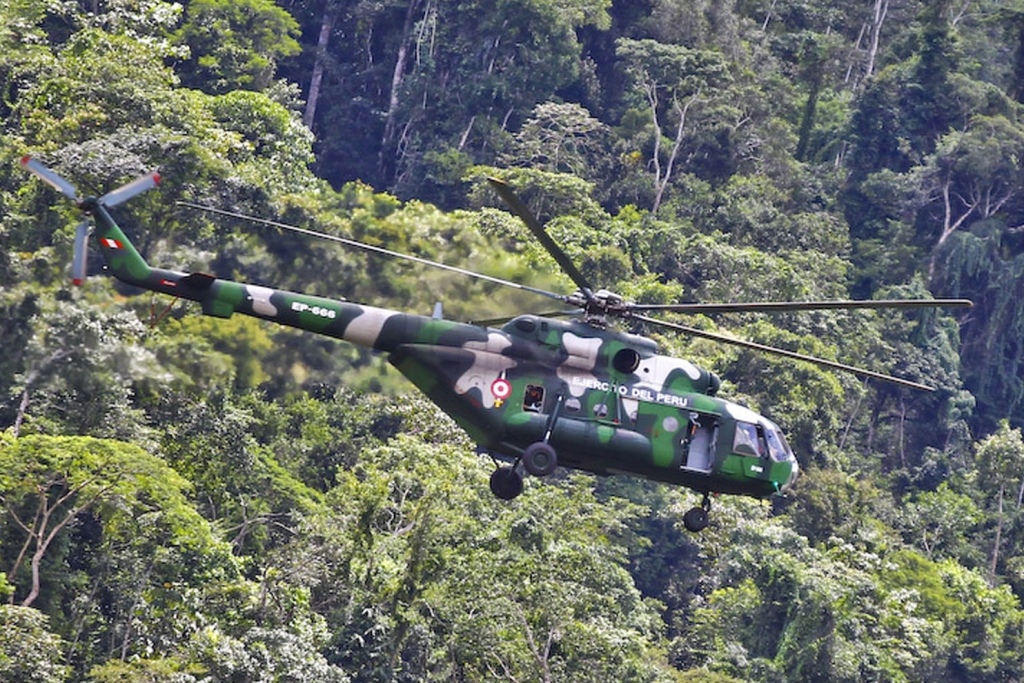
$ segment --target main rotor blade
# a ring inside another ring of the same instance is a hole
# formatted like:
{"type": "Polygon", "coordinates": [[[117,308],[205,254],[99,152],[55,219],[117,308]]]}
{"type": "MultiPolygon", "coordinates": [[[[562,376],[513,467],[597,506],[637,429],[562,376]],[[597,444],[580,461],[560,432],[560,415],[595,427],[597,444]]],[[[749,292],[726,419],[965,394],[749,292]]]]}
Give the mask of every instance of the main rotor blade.
{"type": "Polygon", "coordinates": [[[536,217],[506,182],[493,177],[487,177],[488,181],[505,202],[526,225],[562,269],[580,289],[588,301],[594,300],[593,288],[564,251],[550,236],[536,217]]]}
{"type": "Polygon", "coordinates": [[[77,192],[75,187],[69,182],[31,156],[27,155],[21,158],[20,163],[28,170],[40,178],[40,179],[72,200],[77,200],[77,192]]]}
{"type": "Polygon", "coordinates": [[[903,309],[972,307],[974,302],[964,299],[894,299],[890,300],[846,300],[795,302],[710,303],[656,304],[632,304],[627,307],[631,311],[653,311],[699,314],[729,313],[738,312],[786,312],[795,311],[873,309],[896,308],[903,309]]]}
{"type": "Polygon", "coordinates": [[[425,265],[531,293],[564,302],[568,300],[566,296],[548,291],[457,267],[345,238],[295,226],[271,220],[184,201],[177,201],[179,205],[229,217],[266,225],[280,229],[339,243],[366,251],[425,265]]]}
{"type": "Polygon", "coordinates": [[[699,337],[765,352],[863,376],[923,391],[934,391],[933,387],[919,383],[887,375],[862,368],[757,343],[726,336],[675,323],[659,320],[641,315],[634,315],[634,319],[675,330],[699,337]]]}

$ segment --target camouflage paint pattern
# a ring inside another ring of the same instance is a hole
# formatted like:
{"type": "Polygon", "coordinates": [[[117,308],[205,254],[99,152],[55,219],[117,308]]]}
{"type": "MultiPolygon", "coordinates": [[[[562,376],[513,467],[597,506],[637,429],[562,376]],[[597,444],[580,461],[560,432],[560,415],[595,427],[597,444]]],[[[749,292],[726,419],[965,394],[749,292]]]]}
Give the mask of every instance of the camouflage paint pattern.
{"type": "Polygon", "coordinates": [[[522,315],[495,329],[226,280],[150,267],[101,205],[89,206],[96,218],[99,247],[113,276],[144,289],[200,302],[205,314],[224,318],[239,313],[341,339],[386,354],[390,362],[454,420],[483,448],[508,459],[518,458],[529,444],[546,440],[556,451],[559,464],[600,474],[627,473],[702,491],[766,497],[790,487],[799,468],[778,427],[753,411],[714,396],[721,382],[715,375],[687,361],[658,354],[653,340],[584,323],[522,315]],[[752,446],[740,443],[744,430],[751,432],[752,446]]]}

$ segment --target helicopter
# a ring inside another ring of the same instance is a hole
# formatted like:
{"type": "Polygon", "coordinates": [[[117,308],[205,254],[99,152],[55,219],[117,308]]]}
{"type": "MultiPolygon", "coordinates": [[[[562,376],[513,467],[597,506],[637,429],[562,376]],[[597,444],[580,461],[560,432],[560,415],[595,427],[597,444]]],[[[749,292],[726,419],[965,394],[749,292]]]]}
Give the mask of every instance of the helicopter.
{"type": "Polygon", "coordinates": [[[75,186],[29,155],[20,164],[76,204],[86,218],[76,227],[71,280],[80,285],[86,277],[87,241],[92,233],[109,273],[128,285],[200,303],[203,314],[225,319],[237,313],[343,340],[385,354],[388,361],[463,429],[496,464],[488,482],[494,496],[508,501],[522,494],[525,475],[546,478],[560,466],[601,475],[626,474],[688,488],[702,495],[701,503],[684,513],[684,526],[693,533],[708,527],[712,494],[735,494],[764,499],[788,491],[799,475],[799,463],[780,426],[747,407],[717,396],[722,381],[716,374],[689,361],[660,354],[656,341],[615,327],[614,321],[635,322],[740,346],[915,389],[932,390],[924,384],[832,361],[694,328],[649,316],[655,312],[710,313],[898,308],[971,307],[965,299],[848,300],[792,302],[639,304],[592,285],[508,184],[494,177],[488,182],[578,288],[573,294],[560,294],[344,238],[187,202],[179,203],[230,217],[238,217],[451,271],[556,300],[569,309],[558,313],[516,315],[499,327],[444,319],[439,306],[428,316],[223,279],[201,272],[183,272],[150,266],[111,216],[109,209],[159,184],[158,173],[146,174],[102,196],[79,197],[75,186]]]}

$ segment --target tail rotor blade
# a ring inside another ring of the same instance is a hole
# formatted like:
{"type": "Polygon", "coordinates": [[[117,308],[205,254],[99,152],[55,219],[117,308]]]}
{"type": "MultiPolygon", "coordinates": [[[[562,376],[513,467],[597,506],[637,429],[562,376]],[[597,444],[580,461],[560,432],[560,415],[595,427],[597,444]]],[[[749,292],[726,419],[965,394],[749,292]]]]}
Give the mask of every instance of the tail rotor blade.
{"type": "Polygon", "coordinates": [[[106,194],[99,198],[99,203],[109,207],[115,206],[155,186],[160,182],[160,178],[159,174],[154,172],[140,177],[106,194]]]}
{"type": "Polygon", "coordinates": [[[77,191],[73,185],[37,160],[30,156],[25,156],[21,158],[21,163],[26,169],[34,174],[46,183],[63,194],[71,200],[77,200],[77,191]]]}
{"type": "Polygon", "coordinates": [[[87,264],[87,240],[89,232],[89,225],[87,221],[83,221],[77,225],[74,243],[74,252],[72,266],[72,281],[74,285],[79,286],[83,284],[86,278],[87,264]]]}

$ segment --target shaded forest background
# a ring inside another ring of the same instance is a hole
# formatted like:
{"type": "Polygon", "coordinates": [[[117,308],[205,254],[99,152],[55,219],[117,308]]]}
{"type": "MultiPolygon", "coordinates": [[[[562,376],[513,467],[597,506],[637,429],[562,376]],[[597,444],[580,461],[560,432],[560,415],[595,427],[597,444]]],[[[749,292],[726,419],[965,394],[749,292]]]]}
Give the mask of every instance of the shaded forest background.
{"type": "Polygon", "coordinates": [[[1024,355],[1024,5],[1018,0],[947,1],[866,0],[841,7],[816,0],[303,0],[1,0],[0,10],[0,453],[0,680],[117,682],[274,681],[1024,681],[1024,355]],[[688,319],[692,324],[933,384],[937,392],[912,392],[700,340],[656,335],[665,350],[711,367],[725,379],[722,393],[768,415],[787,431],[805,474],[784,501],[719,498],[708,531],[690,536],[681,526],[694,494],[641,481],[561,473],[508,504],[486,490],[490,464],[454,426],[379,359],[350,346],[245,319],[211,320],[191,305],[124,289],[102,275],[98,257],[84,288],[67,282],[77,211],[16,163],[29,152],[97,195],[154,168],[165,181],[115,214],[152,263],[425,313],[441,300],[448,318],[479,319],[535,309],[541,301],[183,208],[180,200],[261,215],[562,292],[572,287],[480,180],[495,173],[515,185],[588,277],[634,300],[649,302],[948,296],[975,300],[965,315],[819,312],[688,319]]]}

